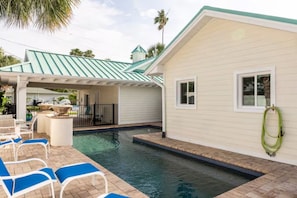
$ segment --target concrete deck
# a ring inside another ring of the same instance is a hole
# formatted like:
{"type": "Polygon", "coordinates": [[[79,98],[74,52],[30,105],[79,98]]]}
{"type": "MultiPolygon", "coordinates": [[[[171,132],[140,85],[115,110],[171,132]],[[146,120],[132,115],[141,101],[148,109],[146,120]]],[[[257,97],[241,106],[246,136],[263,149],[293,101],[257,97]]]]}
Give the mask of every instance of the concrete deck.
{"type": "Polygon", "coordinates": [[[240,197],[259,198],[270,198],[274,197],[285,198],[297,198],[297,166],[290,165],[253,157],[230,152],[212,148],[203,146],[161,137],[161,133],[150,133],[152,134],[137,135],[133,137],[162,147],[165,147],[195,155],[219,161],[225,163],[252,170],[263,173],[265,175],[258,177],[258,178],[220,195],[216,197],[223,198],[236,198],[240,197]]]}

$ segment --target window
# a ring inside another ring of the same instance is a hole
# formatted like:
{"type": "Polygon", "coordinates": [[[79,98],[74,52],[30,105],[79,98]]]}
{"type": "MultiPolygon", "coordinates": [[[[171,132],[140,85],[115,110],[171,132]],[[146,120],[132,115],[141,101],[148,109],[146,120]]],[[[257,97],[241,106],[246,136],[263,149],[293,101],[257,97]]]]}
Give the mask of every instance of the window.
{"type": "Polygon", "coordinates": [[[177,107],[186,107],[195,108],[195,103],[196,93],[195,88],[195,78],[191,78],[189,79],[177,80],[176,83],[177,92],[176,96],[177,100],[177,107]]]}
{"type": "Polygon", "coordinates": [[[262,111],[266,106],[270,106],[275,103],[275,97],[274,92],[275,94],[274,77],[274,69],[262,69],[254,71],[246,72],[241,72],[235,73],[236,95],[235,93],[236,99],[235,98],[236,103],[235,110],[238,111],[262,111]]]}

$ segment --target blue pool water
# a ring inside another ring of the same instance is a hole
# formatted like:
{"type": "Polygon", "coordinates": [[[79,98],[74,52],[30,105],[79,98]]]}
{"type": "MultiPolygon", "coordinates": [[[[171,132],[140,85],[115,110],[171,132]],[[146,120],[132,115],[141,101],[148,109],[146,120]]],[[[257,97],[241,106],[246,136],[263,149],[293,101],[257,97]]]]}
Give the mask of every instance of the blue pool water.
{"type": "Polygon", "coordinates": [[[137,128],[128,130],[122,129],[119,131],[112,130],[103,132],[102,131],[82,132],[74,132],[74,147],[118,176],[139,190],[153,198],[206,198],[213,197],[229,190],[251,180],[253,178],[240,174],[215,166],[177,155],[155,148],[139,144],[132,143],[132,136],[136,134],[140,134],[160,131],[160,129],[152,128],[137,128]]]}

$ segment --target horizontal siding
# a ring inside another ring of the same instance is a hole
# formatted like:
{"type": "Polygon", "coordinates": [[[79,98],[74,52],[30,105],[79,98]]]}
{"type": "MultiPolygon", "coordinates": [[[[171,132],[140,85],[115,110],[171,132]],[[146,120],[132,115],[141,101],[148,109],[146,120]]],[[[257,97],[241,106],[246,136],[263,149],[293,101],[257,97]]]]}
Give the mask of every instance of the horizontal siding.
{"type": "Polygon", "coordinates": [[[98,88],[99,94],[99,100],[100,104],[118,104],[118,87],[114,86],[101,86],[98,88]]]}
{"type": "Polygon", "coordinates": [[[166,88],[166,123],[168,137],[223,149],[231,151],[269,159],[261,145],[261,139],[262,113],[248,113],[234,112],[234,72],[255,68],[276,67],[276,104],[281,110],[283,114],[284,129],[286,133],[282,147],[273,160],[290,163],[297,164],[297,132],[297,113],[297,91],[296,87],[297,81],[297,34],[235,22],[216,19],[210,22],[201,30],[167,62],[164,68],[166,88]],[[175,109],[175,80],[182,78],[192,77],[197,76],[197,95],[196,100],[197,108],[189,110],[175,109]]]}
{"type": "Polygon", "coordinates": [[[119,108],[119,124],[128,124],[137,123],[152,122],[161,121],[162,106],[161,92],[161,88],[135,87],[120,87],[119,108]]]}

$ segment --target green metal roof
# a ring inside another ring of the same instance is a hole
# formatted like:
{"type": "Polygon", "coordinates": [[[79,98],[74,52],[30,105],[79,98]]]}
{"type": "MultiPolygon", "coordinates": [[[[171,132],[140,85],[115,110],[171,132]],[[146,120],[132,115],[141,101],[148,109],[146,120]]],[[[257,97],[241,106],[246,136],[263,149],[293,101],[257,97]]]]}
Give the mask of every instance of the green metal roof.
{"type": "Polygon", "coordinates": [[[135,81],[146,82],[150,82],[150,78],[141,73],[137,73],[125,72],[125,68],[130,67],[131,63],[118,62],[114,61],[104,60],[82,57],[67,55],[58,54],[54,53],[30,50],[26,50],[26,58],[27,62],[0,68],[0,72],[17,72],[25,74],[41,74],[45,75],[66,76],[87,78],[91,78],[112,80],[135,81]]]}
{"type": "Polygon", "coordinates": [[[286,18],[274,16],[268,15],[259,14],[255,13],[246,12],[233,10],[219,8],[207,6],[204,6],[198,13],[194,18],[198,15],[204,10],[208,10],[220,12],[231,14],[239,15],[249,17],[262,19],[274,21],[291,24],[297,24],[297,20],[295,19],[286,18]]]}
{"type": "Polygon", "coordinates": [[[153,57],[145,59],[144,60],[133,63],[124,70],[126,72],[131,72],[144,73],[144,72],[151,64],[155,59],[157,57],[153,57]]]}
{"type": "Polygon", "coordinates": [[[139,45],[131,52],[133,53],[137,52],[146,53],[146,51],[139,45]]]}

